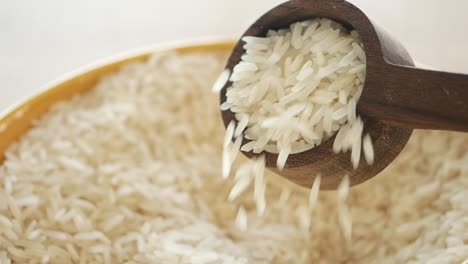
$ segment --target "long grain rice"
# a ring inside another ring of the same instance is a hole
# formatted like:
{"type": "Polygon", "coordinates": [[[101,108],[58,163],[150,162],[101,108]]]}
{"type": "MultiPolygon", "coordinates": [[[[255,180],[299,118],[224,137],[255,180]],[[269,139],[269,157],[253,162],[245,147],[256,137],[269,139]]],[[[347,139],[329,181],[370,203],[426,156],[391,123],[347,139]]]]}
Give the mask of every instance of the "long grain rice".
{"type": "MultiPolygon", "coordinates": [[[[290,154],[300,153],[316,146],[333,135],[345,124],[352,125],[356,120],[356,105],[360,95],[366,71],[366,59],[362,44],[355,31],[349,32],[342,26],[328,19],[316,19],[291,24],[289,29],[274,31],[270,30],[265,38],[248,36],[243,38],[245,53],[241,58],[241,62],[234,67],[230,80],[232,84],[226,91],[226,101],[221,106],[222,111],[231,110],[238,121],[235,133],[236,137],[245,136],[252,141],[241,147],[241,151],[252,151],[257,154],[267,150],[278,154],[277,166],[280,171],[285,167],[290,154]]],[[[354,167],[358,167],[361,149],[361,135],[354,133],[353,138],[351,161],[354,167]]],[[[219,90],[217,81],[214,90],[219,90]]]]}
{"type": "MultiPolygon", "coordinates": [[[[133,63],[102,79],[93,90],[52,107],[48,113],[35,123],[33,128],[7,150],[6,159],[0,167],[0,263],[207,263],[461,263],[468,258],[467,230],[468,150],[468,136],[458,133],[416,131],[403,152],[386,170],[371,181],[350,189],[346,201],[353,224],[350,244],[343,236],[339,223],[337,192],[319,192],[313,218],[307,205],[311,195],[309,191],[290,184],[267,171],[261,178],[261,160],[256,162],[241,174],[224,180],[221,175],[224,126],[219,118],[218,97],[209,90],[221,72],[227,53],[194,53],[186,54],[163,53],[154,56],[145,63],[133,63]],[[227,198],[232,187],[245,173],[266,188],[260,189],[252,184],[230,203],[227,198]],[[237,227],[236,217],[241,206],[249,218],[243,232],[237,227]],[[269,205],[259,217],[256,212],[255,192],[269,205]],[[24,198],[38,196],[39,202],[24,198]],[[17,205],[17,199],[22,199],[23,206],[17,205]]],[[[247,161],[241,157],[233,166],[233,171],[239,172],[247,161]]]]}

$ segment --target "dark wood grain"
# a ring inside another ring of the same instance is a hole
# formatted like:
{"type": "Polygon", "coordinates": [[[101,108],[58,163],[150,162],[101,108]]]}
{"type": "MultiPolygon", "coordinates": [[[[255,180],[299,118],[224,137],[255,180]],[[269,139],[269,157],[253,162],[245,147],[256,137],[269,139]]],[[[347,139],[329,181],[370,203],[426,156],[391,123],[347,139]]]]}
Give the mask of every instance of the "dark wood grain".
{"type": "Polygon", "coordinates": [[[391,125],[402,127],[425,129],[450,130],[468,132],[468,75],[434,71],[389,64],[378,72],[380,78],[368,81],[368,86],[377,87],[383,87],[380,89],[367,89],[361,98],[360,103],[360,112],[391,125]]]}
{"type": "MultiPolygon", "coordinates": [[[[467,76],[447,76],[434,72],[419,71],[413,68],[414,64],[406,49],[386,32],[377,26],[357,7],[343,0],[292,0],[273,8],[255,22],[242,36],[265,36],[268,29],[286,28],[292,23],[314,18],[328,18],[341,23],[350,29],[355,29],[362,39],[367,59],[367,73],[362,98],[358,104],[358,114],[365,119],[365,130],[372,135],[375,152],[375,161],[372,167],[361,161],[358,169],[354,170],[350,161],[350,153],[336,155],[332,151],[334,137],[308,151],[290,156],[283,171],[276,170],[277,154],[265,153],[267,167],[279,174],[302,186],[310,188],[316,175],[322,175],[322,189],[336,189],[345,174],[350,175],[351,185],[359,184],[375,176],[389,165],[403,149],[412,133],[413,128],[445,128],[462,130],[466,125],[467,116],[461,117],[456,110],[444,111],[451,105],[466,109],[466,89],[468,82],[467,76]],[[436,102],[438,110],[424,104],[430,102],[432,96],[441,96],[436,102]],[[455,80],[462,88],[458,88],[448,85],[440,86],[444,81],[451,82],[455,80]],[[431,92],[421,92],[424,88],[423,83],[431,92]],[[452,96],[459,96],[459,100],[450,101],[452,96]],[[425,73],[430,75],[430,79],[425,79],[425,73]],[[416,103],[422,96],[424,100],[416,103]],[[413,109],[406,105],[414,105],[413,109]],[[445,101],[445,106],[439,105],[445,101]]],[[[239,41],[235,47],[226,66],[231,69],[240,62],[240,57],[244,53],[243,42],[239,41]]],[[[226,126],[235,118],[233,113],[228,110],[221,113],[226,126]]],[[[221,92],[219,102],[223,103],[226,99],[226,88],[232,84],[228,82],[221,92]]],[[[250,152],[244,154],[249,157],[258,155],[250,152]]]]}

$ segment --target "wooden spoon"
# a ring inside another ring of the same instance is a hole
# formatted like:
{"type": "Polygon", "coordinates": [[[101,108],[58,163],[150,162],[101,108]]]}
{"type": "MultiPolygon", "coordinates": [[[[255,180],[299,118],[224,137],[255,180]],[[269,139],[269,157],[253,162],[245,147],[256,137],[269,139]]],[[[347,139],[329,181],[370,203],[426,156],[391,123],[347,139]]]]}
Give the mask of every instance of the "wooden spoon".
{"type": "MultiPolygon", "coordinates": [[[[291,23],[316,18],[327,18],[341,23],[345,26],[358,32],[363,43],[367,58],[367,72],[363,92],[356,111],[364,120],[365,133],[370,133],[373,140],[375,155],[374,165],[370,166],[362,159],[357,169],[353,169],[350,159],[350,153],[334,154],[332,149],[334,137],[306,152],[290,155],[284,169],[280,171],[276,169],[277,154],[265,152],[266,166],[282,176],[300,185],[310,188],[316,175],[322,175],[321,189],[336,189],[342,178],[346,174],[350,176],[351,185],[356,185],[374,177],[391,163],[401,151],[411,136],[413,129],[427,129],[468,131],[468,75],[427,70],[415,68],[414,63],[407,51],[399,42],[392,38],[382,29],[377,26],[357,7],[343,0],[292,0],[275,7],[260,18],[245,32],[243,36],[265,36],[268,29],[288,28],[291,23]]],[[[244,54],[243,42],[239,41],[232,52],[226,67],[231,70],[240,62],[240,57],[244,54]]],[[[233,113],[228,110],[221,113],[226,127],[235,118],[233,113]]],[[[232,82],[228,82],[221,91],[220,98],[222,104],[226,99],[226,89],[232,82]]],[[[245,156],[251,157],[258,155],[248,151],[245,156]]]]}

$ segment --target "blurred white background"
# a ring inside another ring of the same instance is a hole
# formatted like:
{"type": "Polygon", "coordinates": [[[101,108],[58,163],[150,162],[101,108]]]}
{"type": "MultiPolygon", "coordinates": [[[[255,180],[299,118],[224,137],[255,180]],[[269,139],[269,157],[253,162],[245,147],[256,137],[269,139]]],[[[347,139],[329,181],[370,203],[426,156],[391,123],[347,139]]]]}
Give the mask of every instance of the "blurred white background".
{"type": "MultiPolygon", "coordinates": [[[[81,0],[77,1],[55,0],[0,0],[0,110],[31,94],[44,84],[70,71],[99,59],[140,47],[175,40],[187,40],[208,36],[237,37],[260,15],[283,0],[179,0],[175,1],[157,0],[81,0]]],[[[468,9],[468,0],[351,0],[374,20],[385,27],[406,46],[415,59],[439,69],[468,73],[468,19],[465,14],[468,9]]]]}

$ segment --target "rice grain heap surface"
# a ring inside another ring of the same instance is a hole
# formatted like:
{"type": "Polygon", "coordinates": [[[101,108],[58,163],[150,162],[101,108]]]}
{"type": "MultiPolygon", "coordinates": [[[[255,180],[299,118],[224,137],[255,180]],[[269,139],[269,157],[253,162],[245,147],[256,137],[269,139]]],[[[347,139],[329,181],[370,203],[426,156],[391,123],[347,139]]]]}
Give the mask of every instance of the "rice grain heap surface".
{"type": "Polygon", "coordinates": [[[240,61],[233,69],[230,79],[232,85],[226,90],[226,101],[221,105],[221,109],[233,112],[238,122],[234,135],[236,137],[243,135],[250,141],[241,147],[242,151],[258,153],[265,151],[279,154],[277,168],[283,169],[289,155],[306,151],[320,144],[332,136],[346,124],[354,129],[341,129],[341,136],[335,139],[335,152],[352,150],[352,160],[354,167],[358,166],[361,152],[362,122],[356,115],[356,106],[362,92],[366,71],[366,56],[360,39],[356,31],[350,32],[341,25],[328,19],[316,19],[293,23],[288,29],[269,30],[266,37],[257,37],[247,36],[243,38],[245,52],[240,61]]]}
{"type": "MultiPolygon", "coordinates": [[[[147,62],[128,65],[116,73],[106,77],[91,91],[56,105],[26,134],[6,151],[6,159],[0,168],[0,263],[266,263],[448,263],[461,264],[468,256],[468,135],[454,133],[417,131],[396,161],[377,177],[340,195],[345,197],[350,212],[340,210],[336,192],[311,192],[290,184],[274,175],[255,178],[266,183],[266,190],[256,190],[251,184],[233,200],[227,201],[234,179],[223,180],[220,173],[224,128],[219,117],[218,96],[209,89],[222,70],[227,53],[200,53],[182,54],[167,53],[156,55],[147,62]],[[258,216],[253,196],[264,191],[267,205],[262,217],[258,216]],[[352,230],[338,228],[338,214],[347,215],[353,220],[352,230]],[[315,204],[313,211],[309,206],[309,199],[315,204]],[[352,235],[350,242],[345,239],[350,231],[352,235]]],[[[241,170],[236,162],[234,170],[241,170]]]]}

